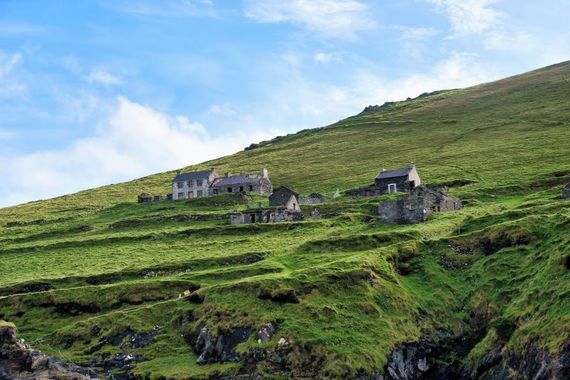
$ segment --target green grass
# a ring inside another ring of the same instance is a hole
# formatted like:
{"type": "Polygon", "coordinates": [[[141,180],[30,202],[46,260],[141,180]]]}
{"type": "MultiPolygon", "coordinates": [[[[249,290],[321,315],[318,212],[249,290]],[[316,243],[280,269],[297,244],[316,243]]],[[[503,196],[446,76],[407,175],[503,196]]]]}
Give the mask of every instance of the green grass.
{"type": "MultiPolygon", "coordinates": [[[[570,333],[570,273],[563,263],[570,253],[570,201],[560,198],[561,186],[570,181],[570,110],[567,106],[569,62],[519,76],[466,89],[448,91],[383,107],[380,111],[353,116],[325,128],[308,130],[260,144],[257,148],[186,169],[217,167],[219,171],[245,172],[267,167],[274,186],[285,185],[303,193],[319,192],[329,197],[326,203],[303,210],[318,209],[325,218],[292,223],[230,226],[228,214],[266,201],[258,197],[217,196],[205,199],[135,204],[139,192],[168,193],[174,171],[56,198],[0,210],[0,319],[16,323],[21,336],[48,353],[83,364],[93,356],[84,352],[102,336],[113,336],[129,328],[144,333],[159,325],[160,331],[151,345],[137,349],[147,360],[135,366],[135,373],[144,378],[207,378],[214,375],[238,373],[239,363],[200,366],[181,334],[203,322],[214,331],[278,321],[278,332],[271,342],[260,346],[252,339],[237,348],[245,354],[261,347],[270,349],[283,336],[297,347],[288,359],[293,377],[318,362],[323,379],[382,370],[391,351],[399,344],[423,338],[437,340],[443,331],[457,337],[474,332],[470,314],[481,315],[489,324],[478,344],[460,362],[478,362],[493,345],[502,344],[517,353],[531,342],[554,352],[570,333]],[[426,223],[410,226],[381,225],[372,209],[382,198],[331,197],[336,192],[371,183],[378,169],[403,166],[414,161],[425,184],[456,184],[452,194],[463,197],[466,207],[459,212],[436,214],[426,223]],[[257,298],[260,290],[274,292],[294,290],[301,302],[282,304],[257,298]],[[205,303],[193,305],[179,298],[180,293],[199,284],[205,303]],[[179,322],[191,312],[192,322],[179,322]]],[[[98,354],[125,351],[119,346],[105,345],[98,354]]],[[[266,362],[256,370],[274,378],[266,362]]]]}

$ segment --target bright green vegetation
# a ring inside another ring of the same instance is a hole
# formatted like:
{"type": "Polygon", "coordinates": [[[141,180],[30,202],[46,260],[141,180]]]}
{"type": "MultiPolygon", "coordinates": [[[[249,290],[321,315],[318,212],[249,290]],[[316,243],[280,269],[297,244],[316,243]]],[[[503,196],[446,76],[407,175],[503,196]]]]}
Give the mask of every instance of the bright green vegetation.
{"type": "MultiPolygon", "coordinates": [[[[278,322],[277,334],[267,346],[273,346],[283,336],[299,348],[289,358],[297,370],[319,363],[323,378],[382,369],[395,346],[425,337],[436,340],[445,332],[455,336],[472,333],[479,320],[490,323],[482,339],[461,362],[478,361],[499,341],[515,352],[532,342],[546,350],[555,351],[570,332],[570,201],[560,198],[561,186],[570,181],[570,62],[511,78],[466,89],[447,91],[387,106],[376,112],[354,116],[327,127],[278,138],[256,148],[194,167],[236,172],[268,168],[274,186],[287,185],[303,193],[321,192],[332,200],[315,208],[331,217],[292,223],[230,226],[227,213],[260,200],[226,196],[187,201],[135,204],[139,192],[168,193],[173,171],[63,197],[0,210],[0,317],[15,323],[23,337],[45,352],[82,363],[92,356],[84,351],[97,343],[98,336],[112,336],[130,329],[144,333],[161,326],[151,346],[127,350],[140,353],[148,360],[136,366],[135,372],[152,378],[206,377],[219,373],[236,373],[240,363],[200,365],[180,333],[188,327],[183,317],[193,315],[192,328],[201,323],[221,331],[250,325],[254,331],[268,321],[278,322]],[[379,169],[406,165],[415,162],[424,183],[454,185],[452,193],[463,198],[467,207],[456,213],[440,213],[422,225],[396,226],[380,224],[372,211],[380,198],[330,198],[334,192],[370,183],[379,169]],[[294,290],[301,302],[282,304],[256,297],[261,292],[277,293],[294,290]],[[194,305],[178,297],[183,291],[199,285],[206,302],[194,305]]],[[[260,345],[252,338],[237,349],[244,353],[260,345]]],[[[96,354],[126,351],[120,347],[106,344],[96,354]]]]}

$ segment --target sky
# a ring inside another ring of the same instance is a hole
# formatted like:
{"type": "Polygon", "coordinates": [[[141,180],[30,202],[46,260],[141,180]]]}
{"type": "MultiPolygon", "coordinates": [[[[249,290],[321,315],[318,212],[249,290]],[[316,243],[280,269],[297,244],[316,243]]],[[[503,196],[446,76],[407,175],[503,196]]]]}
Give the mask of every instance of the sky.
{"type": "Polygon", "coordinates": [[[464,87],[509,76],[570,59],[569,0],[86,0],[0,0],[0,207],[47,198],[185,166],[240,151],[249,144],[308,128],[319,127],[360,112],[367,105],[399,100],[440,89],[464,87]]]}

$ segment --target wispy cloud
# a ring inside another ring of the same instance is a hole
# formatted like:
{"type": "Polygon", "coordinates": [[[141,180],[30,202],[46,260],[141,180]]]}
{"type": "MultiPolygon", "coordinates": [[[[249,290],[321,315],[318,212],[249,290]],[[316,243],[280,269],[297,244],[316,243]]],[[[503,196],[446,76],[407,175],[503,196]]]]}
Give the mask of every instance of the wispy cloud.
{"type": "Polygon", "coordinates": [[[0,20],[0,36],[12,37],[16,36],[45,34],[48,30],[45,26],[26,23],[24,22],[5,20],[0,20]]]}
{"type": "Polygon", "coordinates": [[[318,63],[323,64],[338,63],[342,63],[344,59],[342,55],[342,54],[334,52],[318,52],[313,55],[313,60],[318,63]]]}
{"type": "Polygon", "coordinates": [[[28,93],[26,85],[18,78],[15,72],[22,61],[23,57],[21,53],[6,53],[0,50],[0,97],[12,98],[16,96],[22,96],[28,93]]]}
{"type": "Polygon", "coordinates": [[[364,3],[354,0],[291,0],[287,1],[277,0],[246,0],[244,9],[246,17],[261,23],[291,23],[329,37],[353,37],[360,31],[373,28],[376,24],[369,16],[367,12],[367,7],[364,3]]]}
{"type": "Polygon", "coordinates": [[[103,3],[109,8],[124,13],[141,16],[181,17],[196,16],[216,16],[217,13],[212,0],[166,0],[158,2],[149,0],[121,0],[117,1],[111,1],[103,3]]]}
{"type": "Polygon", "coordinates": [[[89,73],[86,79],[90,83],[98,83],[103,85],[108,86],[120,85],[122,82],[119,78],[108,72],[104,70],[100,69],[95,69],[89,73]]]}
{"type": "Polygon", "coordinates": [[[497,24],[501,18],[501,14],[491,6],[499,0],[425,0],[438,6],[447,16],[451,24],[453,32],[458,35],[464,35],[478,33],[482,32],[497,24]]]}

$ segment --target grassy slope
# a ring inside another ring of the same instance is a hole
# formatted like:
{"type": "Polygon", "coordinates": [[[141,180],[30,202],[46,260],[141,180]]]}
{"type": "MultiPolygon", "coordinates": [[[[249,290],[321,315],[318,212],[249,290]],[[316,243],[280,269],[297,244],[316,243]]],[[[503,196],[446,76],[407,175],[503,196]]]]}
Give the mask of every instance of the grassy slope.
{"type": "MultiPolygon", "coordinates": [[[[0,318],[16,322],[22,335],[44,349],[75,360],[87,360],[83,350],[96,342],[96,335],[111,335],[129,326],[144,332],[161,325],[155,344],[138,350],[150,360],[138,366],[139,373],[183,377],[235,371],[236,364],[197,366],[193,355],[180,338],[179,316],[192,310],[196,318],[213,326],[246,325],[256,327],[267,321],[281,321],[278,335],[306,344],[323,362],[322,375],[381,369],[394,345],[445,330],[461,335],[474,327],[466,322],[473,309],[495,324],[465,360],[477,361],[491,345],[504,340],[510,350],[522,349],[531,339],[554,351],[570,330],[569,273],[560,262],[569,252],[570,206],[559,197],[561,183],[570,182],[570,111],[566,105],[570,89],[570,63],[564,63],[501,81],[397,103],[378,112],[353,116],[327,127],[278,138],[253,149],[194,167],[216,167],[221,171],[257,171],[262,165],[268,168],[275,186],[285,184],[305,193],[317,191],[327,194],[369,183],[380,167],[398,167],[415,161],[425,183],[442,183],[465,179],[474,182],[453,191],[467,200],[467,207],[459,213],[439,215],[429,222],[418,226],[385,226],[375,221],[371,209],[377,199],[337,199],[319,207],[323,213],[340,211],[344,214],[330,219],[287,224],[235,227],[227,225],[226,212],[246,205],[234,198],[218,197],[205,201],[171,202],[143,205],[134,204],[139,192],[167,193],[173,171],[67,196],[0,210],[0,296],[0,318]],[[255,297],[261,289],[296,289],[302,303],[280,305],[255,297]],[[192,283],[199,283],[207,299],[200,307],[178,300],[178,294],[192,283]],[[19,294],[29,282],[43,282],[55,287],[49,292],[19,294]],[[73,302],[88,307],[82,315],[64,310],[73,302]],[[174,215],[200,215],[199,221],[179,222],[174,215]],[[6,228],[5,224],[13,221],[33,223],[6,228]],[[151,267],[156,276],[145,278],[140,274],[151,267]],[[74,343],[67,348],[61,337],[74,337],[74,343]],[[246,258],[265,257],[254,263],[246,258]]],[[[303,354],[291,359],[303,368],[303,354]]],[[[102,351],[117,352],[121,348],[107,345],[102,351]]],[[[258,343],[251,341],[239,348],[245,351],[258,343]]]]}

